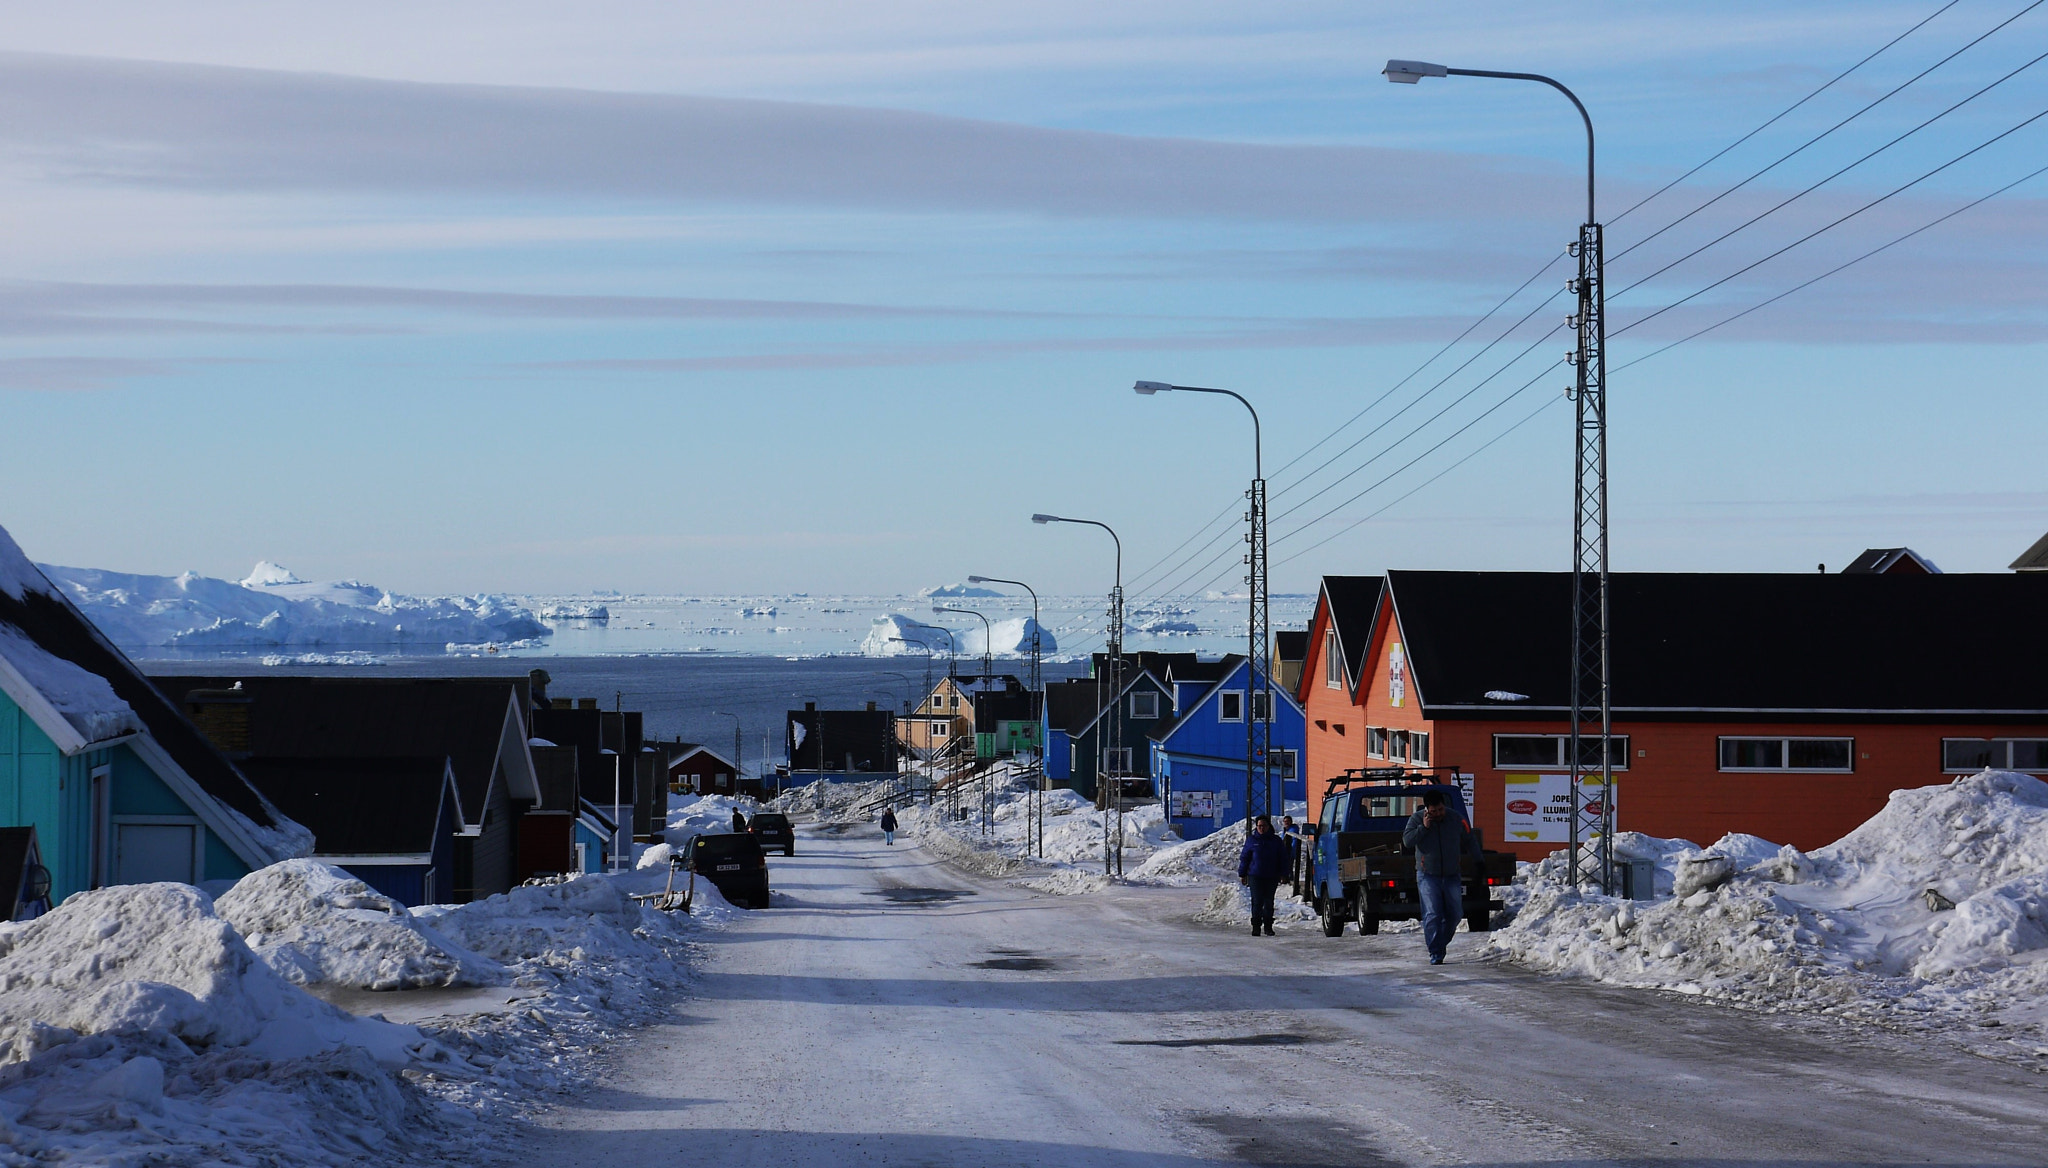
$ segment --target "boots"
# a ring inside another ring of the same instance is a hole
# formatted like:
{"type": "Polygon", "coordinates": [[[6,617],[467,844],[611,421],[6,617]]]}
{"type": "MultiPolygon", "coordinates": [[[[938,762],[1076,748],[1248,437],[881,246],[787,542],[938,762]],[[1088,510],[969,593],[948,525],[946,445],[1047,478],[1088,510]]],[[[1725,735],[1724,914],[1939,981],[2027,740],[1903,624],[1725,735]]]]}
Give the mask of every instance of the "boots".
{"type": "Polygon", "coordinates": [[[1256,936],[1261,935],[1261,923],[1255,920],[1251,923],[1251,935],[1256,936]]]}
{"type": "Polygon", "coordinates": [[[1264,930],[1264,935],[1270,937],[1275,935],[1272,923],[1269,921],[1265,923],[1264,930]]]}

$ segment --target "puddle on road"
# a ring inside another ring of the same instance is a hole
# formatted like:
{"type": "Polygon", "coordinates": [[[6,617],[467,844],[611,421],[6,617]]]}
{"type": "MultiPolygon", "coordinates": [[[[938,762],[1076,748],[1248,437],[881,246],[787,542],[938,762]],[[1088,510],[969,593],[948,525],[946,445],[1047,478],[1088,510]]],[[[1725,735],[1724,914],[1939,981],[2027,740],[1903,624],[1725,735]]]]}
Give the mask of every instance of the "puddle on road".
{"type": "Polygon", "coordinates": [[[1395,1168],[1400,1162],[1385,1155],[1365,1130],[1320,1116],[1250,1116],[1226,1114],[1184,1114],[1178,1117],[1224,1141],[1235,1162],[1267,1168],[1395,1168]]]}
{"type": "Polygon", "coordinates": [[[1016,971],[1034,971],[1055,969],[1059,967],[1057,960],[1036,956],[1019,955],[1001,957],[967,963],[973,967],[993,970],[1016,971]]]}
{"type": "Polygon", "coordinates": [[[1276,1032],[1244,1035],[1141,1040],[1137,1039],[1115,1040],[1115,1045],[1149,1046],[1171,1048],[1225,1046],[1295,1046],[1328,1041],[1328,1039],[1293,1033],[1276,1032]]]}
{"type": "Polygon", "coordinates": [[[963,897],[977,895],[971,891],[937,888],[892,887],[868,891],[865,895],[878,896],[895,903],[919,906],[942,904],[963,897]]]}

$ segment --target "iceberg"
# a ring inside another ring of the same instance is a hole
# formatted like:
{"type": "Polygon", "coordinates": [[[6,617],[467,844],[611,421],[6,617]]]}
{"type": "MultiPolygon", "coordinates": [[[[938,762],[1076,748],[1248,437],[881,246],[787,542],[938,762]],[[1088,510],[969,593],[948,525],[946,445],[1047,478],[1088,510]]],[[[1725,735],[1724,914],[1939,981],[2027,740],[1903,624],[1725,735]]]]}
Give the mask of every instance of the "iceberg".
{"type": "Polygon", "coordinates": [[[861,656],[890,657],[921,653],[917,645],[923,645],[934,655],[957,652],[952,633],[946,628],[921,622],[904,614],[892,612],[874,619],[859,648],[861,656]]]}

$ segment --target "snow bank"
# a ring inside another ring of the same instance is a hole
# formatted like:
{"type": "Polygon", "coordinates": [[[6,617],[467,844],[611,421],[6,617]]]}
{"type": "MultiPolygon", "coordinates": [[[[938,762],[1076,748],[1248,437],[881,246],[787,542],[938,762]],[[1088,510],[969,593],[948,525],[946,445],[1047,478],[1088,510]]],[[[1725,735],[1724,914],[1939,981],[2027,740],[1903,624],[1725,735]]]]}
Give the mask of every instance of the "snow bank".
{"type": "Polygon", "coordinates": [[[1494,948],[1524,965],[1624,984],[1709,996],[1765,1010],[1803,1009],[1977,1036],[2033,1056],[2048,1049],[2048,782],[2018,773],[1986,771],[1945,785],[1894,792],[1883,811],[1834,844],[1806,854],[1750,836],[1730,836],[1703,850],[1685,841],[1623,834],[1616,847],[1657,862],[1660,901],[1637,904],[1566,888],[1561,852],[1517,876],[1515,921],[1491,935],[1494,948]]]}
{"type": "Polygon", "coordinates": [[[892,612],[874,619],[858,649],[859,655],[873,657],[891,657],[924,652],[916,646],[923,645],[934,655],[954,653],[955,646],[951,633],[945,628],[918,621],[904,614],[892,612]]]}
{"type": "Polygon", "coordinates": [[[417,920],[406,908],[341,870],[305,858],[276,864],[244,878],[216,901],[217,913],[243,936],[252,950],[286,980],[299,985],[319,983],[375,990],[467,985],[505,984],[511,976],[501,965],[466,950],[417,920]]]}
{"type": "Polygon", "coordinates": [[[42,572],[123,650],[156,648],[315,649],[326,647],[439,646],[446,643],[500,643],[546,637],[551,631],[527,609],[500,595],[431,598],[402,596],[357,581],[305,582],[281,566],[265,561],[240,583],[187,573],[172,577],[42,565],[42,572]]]}

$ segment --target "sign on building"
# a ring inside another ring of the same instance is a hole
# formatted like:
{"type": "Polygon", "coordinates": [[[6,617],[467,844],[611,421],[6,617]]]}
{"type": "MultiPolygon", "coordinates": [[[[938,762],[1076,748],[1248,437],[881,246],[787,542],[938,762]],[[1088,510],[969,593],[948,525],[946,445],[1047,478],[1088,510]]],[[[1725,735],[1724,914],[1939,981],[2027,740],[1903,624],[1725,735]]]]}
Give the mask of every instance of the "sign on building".
{"type": "MultiPolygon", "coordinates": [[[[1568,774],[1510,774],[1505,775],[1505,815],[1504,838],[1511,842],[1545,842],[1566,843],[1570,842],[1571,778],[1568,774]]],[[[1599,833],[1606,797],[1617,800],[1615,788],[1603,788],[1602,775],[1589,774],[1581,776],[1580,839],[1585,840],[1599,833]]]]}
{"type": "Polygon", "coordinates": [[[1177,818],[1215,818],[1219,809],[1228,806],[1227,793],[1211,791],[1182,791],[1176,790],[1171,792],[1170,816],[1177,818]]]}

